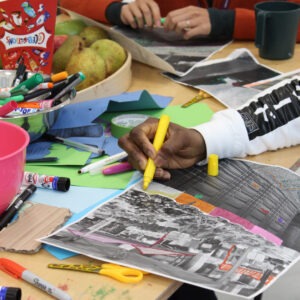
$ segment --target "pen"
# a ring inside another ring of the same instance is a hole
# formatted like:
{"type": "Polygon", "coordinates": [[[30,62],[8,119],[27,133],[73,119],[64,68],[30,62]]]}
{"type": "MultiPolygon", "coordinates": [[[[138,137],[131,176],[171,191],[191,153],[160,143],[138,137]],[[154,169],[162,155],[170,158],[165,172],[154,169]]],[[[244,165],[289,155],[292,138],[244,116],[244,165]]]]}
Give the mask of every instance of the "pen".
{"type": "Polygon", "coordinates": [[[41,157],[43,158],[30,159],[26,159],[26,163],[30,163],[43,162],[54,162],[58,161],[58,157],[41,157]]]}
{"type": "Polygon", "coordinates": [[[82,168],[77,172],[80,174],[90,172],[90,174],[96,174],[101,172],[103,166],[116,162],[123,159],[127,157],[127,153],[125,152],[121,152],[119,153],[111,156],[100,160],[96,162],[90,164],[82,168]]]}
{"type": "Polygon", "coordinates": [[[47,293],[53,297],[57,299],[64,300],[71,300],[72,298],[66,293],[60,289],[49,283],[33,273],[26,269],[26,268],[11,260],[6,258],[0,258],[0,269],[8,274],[13,277],[20,279],[20,278],[47,293]]]}
{"type": "Polygon", "coordinates": [[[18,105],[16,101],[11,101],[5,104],[1,107],[0,108],[0,117],[6,116],[8,114],[18,107],[18,105]]]}
{"type": "Polygon", "coordinates": [[[61,137],[55,136],[48,134],[44,134],[44,137],[48,140],[62,144],[76,148],[77,148],[84,151],[91,152],[96,154],[101,155],[103,154],[104,150],[97,147],[81,143],[73,141],[69,139],[66,139],[61,137]]]}
{"type": "Polygon", "coordinates": [[[29,90],[33,89],[35,87],[39,84],[45,81],[42,74],[37,73],[35,74],[26,80],[22,82],[14,88],[11,91],[11,93],[15,92],[22,88],[22,87],[26,87],[29,90]]]}
{"type": "Polygon", "coordinates": [[[133,168],[130,163],[126,162],[122,162],[120,163],[106,167],[102,169],[102,174],[106,175],[110,175],[122,173],[128,171],[133,170],[133,168]]]}
{"type": "Polygon", "coordinates": [[[9,223],[16,213],[20,208],[25,201],[33,194],[36,189],[37,188],[33,185],[29,185],[17,198],[4,212],[0,217],[0,230],[7,226],[8,222],[9,223]]]}
{"type": "Polygon", "coordinates": [[[0,105],[3,105],[11,101],[14,101],[19,102],[24,101],[24,96],[20,95],[16,96],[15,96],[8,98],[0,100],[0,105]]]}
{"type": "Polygon", "coordinates": [[[78,72],[71,77],[66,84],[59,92],[54,95],[50,94],[52,95],[49,96],[55,100],[57,100],[63,96],[69,91],[77,85],[82,81],[85,79],[85,75],[81,72],[78,72]]]}
{"type": "Polygon", "coordinates": [[[68,76],[68,72],[64,71],[57,73],[50,76],[44,79],[44,82],[56,82],[61,81],[65,79],[67,79],[68,76]]]}
{"type": "MultiPolygon", "coordinates": [[[[154,139],[153,144],[154,149],[157,151],[161,148],[165,138],[168,128],[170,120],[169,116],[163,114],[160,118],[157,129],[154,139]]],[[[155,173],[156,167],[153,160],[149,157],[148,160],[144,173],[143,181],[143,189],[146,190],[151,182],[153,178],[155,173]]]]}

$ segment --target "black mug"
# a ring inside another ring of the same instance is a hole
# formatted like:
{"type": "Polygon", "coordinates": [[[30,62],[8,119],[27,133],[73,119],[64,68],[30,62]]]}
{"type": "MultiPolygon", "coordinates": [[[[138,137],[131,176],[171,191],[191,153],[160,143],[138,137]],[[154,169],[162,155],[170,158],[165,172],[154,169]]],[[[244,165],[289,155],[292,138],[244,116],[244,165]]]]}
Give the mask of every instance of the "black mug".
{"type": "Polygon", "coordinates": [[[259,56],[263,58],[278,60],[291,58],[293,55],[296,42],[300,16],[300,4],[289,2],[272,1],[274,2],[263,2],[255,4],[256,26],[255,46],[259,49],[259,56]]]}

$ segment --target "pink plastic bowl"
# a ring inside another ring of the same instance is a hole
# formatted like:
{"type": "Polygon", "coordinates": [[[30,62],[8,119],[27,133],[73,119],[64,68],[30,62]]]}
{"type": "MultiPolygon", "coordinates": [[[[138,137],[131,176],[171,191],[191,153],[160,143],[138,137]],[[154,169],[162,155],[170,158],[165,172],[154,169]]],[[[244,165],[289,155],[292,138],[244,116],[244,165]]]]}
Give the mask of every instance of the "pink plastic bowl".
{"type": "Polygon", "coordinates": [[[30,138],[28,133],[22,128],[18,126],[4,121],[0,121],[0,214],[8,207],[10,203],[16,195],[20,188],[22,183],[24,171],[24,167],[26,159],[26,148],[29,143],[30,138]]]}

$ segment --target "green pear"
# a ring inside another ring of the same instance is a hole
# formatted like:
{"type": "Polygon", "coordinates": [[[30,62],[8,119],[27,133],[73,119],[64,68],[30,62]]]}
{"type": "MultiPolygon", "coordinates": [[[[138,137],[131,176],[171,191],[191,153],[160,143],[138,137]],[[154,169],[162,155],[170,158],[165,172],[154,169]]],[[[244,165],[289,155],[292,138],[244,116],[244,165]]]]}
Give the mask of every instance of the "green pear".
{"type": "Polygon", "coordinates": [[[97,40],[101,39],[108,38],[108,36],[107,32],[103,29],[99,27],[95,26],[86,26],[80,33],[80,35],[84,41],[85,42],[85,46],[88,47],[97,40]]]}
{"type": "Polygon", "coordinates": [[[112,74],[120,68],[124,63],[126,61],[127,55],[125,50],[121,45],[114,41],[109,39],[102,39],[95,41],[90,47],[90,48],[95,50],[99,56],[100,56],[105,60],[107,71],[107,75],[111,75],[112,74]]]}
{"type": "Polygon", "coordinates": [[[66,40],[55,52],[53,56],[53,72],[56,73],[63,71],[65,71],[66,67],[72,53],[77,50],[83,47],[84,43],[81,37],[77,35],[70,35],[66,40]]]}
{"type": "Polygon", "coordinates": [[[76,19],[71,19],[60,22],[58,22],[55,26],[55,35],[65,35],[63,34],[70,35],[79,35],[82,30],[87,26],[82,20],[76,19]]]}
{"type": "Polygon", "coordinates": [[[82,72],[86,77],[80,84],[76,86],[76,90],[80,91],[105,79],[106,75],[106,67],[105,62],[93,49],[84,47],[73,52],[67,65],[66,70],[69,74],[73,74],[78,72],[82,72]]]}

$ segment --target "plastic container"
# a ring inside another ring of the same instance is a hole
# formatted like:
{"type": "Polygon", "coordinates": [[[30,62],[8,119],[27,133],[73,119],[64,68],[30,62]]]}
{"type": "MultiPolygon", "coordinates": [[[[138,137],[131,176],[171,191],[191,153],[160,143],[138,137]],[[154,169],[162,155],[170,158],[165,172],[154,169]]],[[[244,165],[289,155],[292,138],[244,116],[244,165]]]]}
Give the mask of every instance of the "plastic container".
{"type": "Polygon", "coordinates": [[[18,126],[4,121],[0,121],[0,142],[1,140],[0,149],[0,213],[1,215],[9,205],[16,195],[20,188],[22,183],[26,158],[26,148],[29,143],[30,138],[28,133],[22,128],[18,126]]]}

